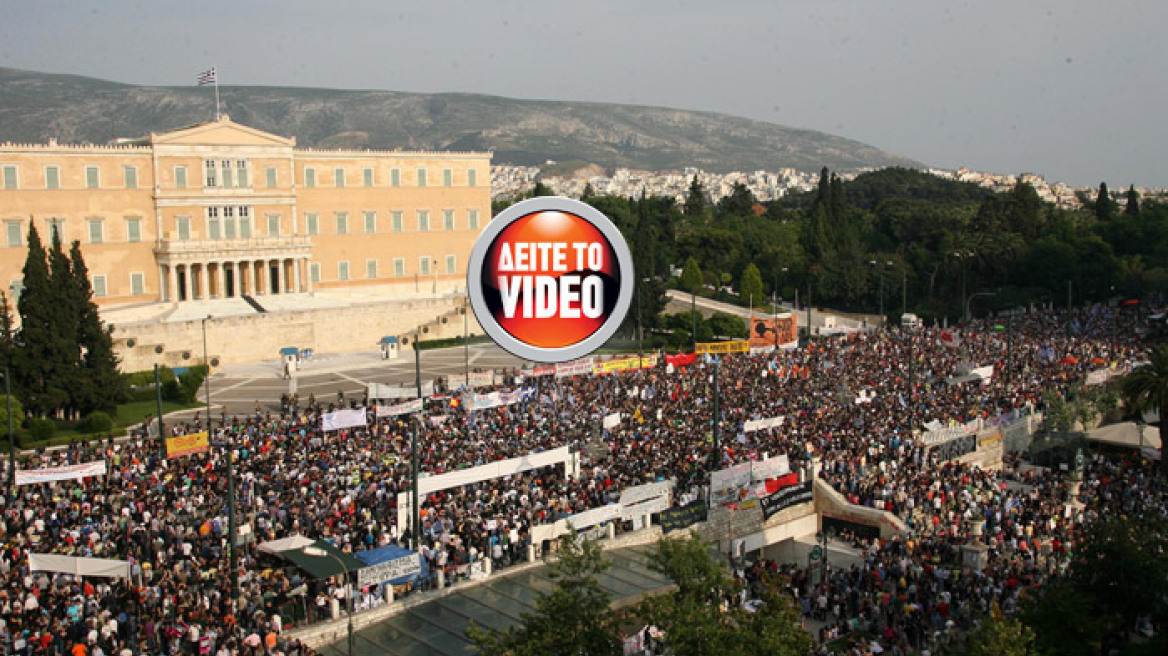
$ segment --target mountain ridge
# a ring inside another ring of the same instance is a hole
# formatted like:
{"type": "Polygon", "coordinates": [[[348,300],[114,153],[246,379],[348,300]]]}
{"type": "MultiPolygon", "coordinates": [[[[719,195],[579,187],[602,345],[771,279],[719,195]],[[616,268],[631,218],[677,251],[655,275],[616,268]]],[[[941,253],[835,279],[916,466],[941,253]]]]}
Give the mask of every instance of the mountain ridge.
{"type": "MultiPolygon", "coordinates": [[[[660,171],[695,167],[717,173],[791,168],[813,172],[824,166],[842,171],[893,166],[921,167],[919,163],[860,142],[812,130],[784,126],[718,113],[641,105],[520,99],[462,92],[432,94],[368,89],[353,90],[306,87],[220,86],[221,110],[237,122],[270,132],[296,138],[299,146],[311,148],[353,148],[493,151],[496,164],[541,165],[548,160],[579,160],[605,167],[660,171]]],[[[42,143],[54,138],[63,143],[105,143],[115,139],[164,132],[211,119],[214,107],[213,92],[208,88],[141,86],[76,75],[0,68],[0,142],[42,143]]]]}

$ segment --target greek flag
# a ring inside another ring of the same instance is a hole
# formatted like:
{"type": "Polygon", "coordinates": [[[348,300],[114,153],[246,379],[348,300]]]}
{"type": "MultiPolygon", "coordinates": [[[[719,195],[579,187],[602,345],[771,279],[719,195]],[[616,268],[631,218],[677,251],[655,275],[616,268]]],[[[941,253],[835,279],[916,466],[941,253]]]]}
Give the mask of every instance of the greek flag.
{"type": "Polygon", "coordinates": [[[197,75],[197,85],[202,86],[216,84],[217,80],[216,68],[212,66],[212,68],[197,75]]]}

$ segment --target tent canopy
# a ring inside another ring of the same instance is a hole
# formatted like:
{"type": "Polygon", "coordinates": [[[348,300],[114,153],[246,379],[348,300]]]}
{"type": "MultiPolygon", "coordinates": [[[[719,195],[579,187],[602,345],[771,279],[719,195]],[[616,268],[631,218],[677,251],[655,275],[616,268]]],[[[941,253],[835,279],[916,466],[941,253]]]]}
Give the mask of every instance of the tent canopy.
{"type": "Polygon", "coordinates": [[[317,579],[322,579],[345,573],[346,570],[351,573],[364,566],[360,561],[340,551],[330,544],[322,540],[317,540],[310,545],[328,552],[332,556],[311,556],[303,553],[303,547],[279,552],[278,555],[302,570],[311,577],[317,579]]]}
{"type": "Polygon", "coordinates": [[[87,576],[121,578],[130,578],[130,566],[128,561],[109,559],[76,557],[50,554],[33,554],[29,553],[29,571],[47,571],[73,574],[77,576],[87,576]]]}
{"type": "Polygon", "coordinates": [[[1152,427],[1146,425],[1140,426],[1133,422],[1123,422],[1104,426],[1088,432],[1088,439],[1094,441],[1112,445],[1134,448],[1147,447],[1157,449],[1161,448],[1161,441],[1158,428],[1152,427]]]}
{"type": "Polygon", "coordinates": [[[301,535],[294,535],[292,536],[259,544],[257,549],[262,552],[278,556],[281,552],[299,549],[311,545],[316,541],[301,535]]]}
{"type": "MultiPolygon", "coordinates": [[[[429,575],[428,562],[417,553],[396,545],[389,545],[375,549],[357,552],[355,556],[365,567],[409,556],[413,556],[419,559],[421,567],[420,577],[426,579],[429,575]]],[[[413,582],[419,578],[419,574],[414,574],[392,579],[388,582],[394,585],[400,585],[413,582]]]]}

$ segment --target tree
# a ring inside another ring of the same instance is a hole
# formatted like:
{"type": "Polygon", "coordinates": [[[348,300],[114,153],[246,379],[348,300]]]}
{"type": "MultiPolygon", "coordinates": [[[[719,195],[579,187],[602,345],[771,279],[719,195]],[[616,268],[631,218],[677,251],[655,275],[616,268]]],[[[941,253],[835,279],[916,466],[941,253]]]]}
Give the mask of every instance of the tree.
{"type": "Polygon", "coordinates": [[[744,269],[741,279],[739,289],[739,294],[740,298],[753,299],[754,305],[761,305],[765,297],[760,272],[757,266],[752,262],[744,269]]]}
{"type": "Polygon", "coordinates": [[[686,539],[661,538],[650,567],[667,576],[678,586],[676,591],[648,599],[643,604],[644,614],[664,632],[665,653],[684,654],[688,656],[759,655],[795,656],[808,653],[812,644],[811,636],[800,627],[799,619],[779,579],[765,579],[758,598],[764,603],[753,614],[737,604],[736,585],[726,566],[711,555],[709,544],[696,535],[686,539]]]}
{"type": "Polygon", "coordinates": [[[63,407],[68,399],[66,381],[57,377],[61,369],[60,363],[67,355],[59,330],[59,302],[55,301],[50,286],[50,272],[46,253],[34,223],[30,222],[28,238],[28,253],[23,270],[23,290],[18,301],[18,310],[21,316],[21,328],[18,341],[22,348],[17,349],[15,378],[26,408],[31,415],[42,415],[63,407]]]}
{"type": "Polygon", "coordinates": [[[1107,186],[1105,182],[1101,182],[1099,188],[1095,204],[1095,209],[1096,217],[1102,222],[1106,222],[1110,220],[1114,213],[1113,202],[1110,196],[1107,186]]]}
{"type": "Polygon", "coordinates": [[[537,179],[531,193],[533,197],[552,196],[556,194],[546,185],[542,181],[537,179]]]}
{"type": "Polygon", "coordinates": [[[705,190],[695,173],[689,187],[685,202],[684,213],[687,217],[704,218],[707,212],[708,204],[705,190]]]}
{"type": "Polygon", "coordinates": [[[681,289],[695,294],[701,286],[702,276],[702,271],[696,259],[691,257],[686,260],[679,283],[681,289]]]}
{"type": "Polygon", "coordinates": [[[1138,216],[1140,212],[1140,194],[1134,189],[1134,185],[1129,185],[1129,188],[1126,194],[1126,203],[1124,211],[1124,214],[1130,216],[1138,216]]]}
{"type": "Polygon", "coordinates": [[[71,305],[76,313],[77,338],[83,352],[78,373],[75,398],[77,409],[84,415],[97,410],[112,410],[129,396],[126,383],[119,371],[119,362],[113,347],[110,328],[105,327],[100,319],[97,306],[92,300],[92,288],[78,240],[71,244],[70,256],[72,277],[70,288],[71,305]]]}
{"type": "Polygon", "coordinates": [[[742,182],[735,182],[732,188],[731,193],[721,199],[717,205],[718,213],[723,216],[753,216],[753,208],[756,201],[751,191],[742,182]]]}
{"type": "Polygon", "coordinates": [[[590,182],[586,182],[586,184],[582,192],[580,200],[584,201],[595,196],[595,191],[590,182]]]}
{"type": "Polygon", "coordinates": [[[964,656],[1037,656],[1034,631],[1017,619],[1007,618],[996,620],[987,618],[966,637],[966,648],[960,653],[964,656]]]}
{"type": "Polygon", "coordinates": [[[611,566],[611,562],[604,558],[600,547],[596,542],[579,538],[572,531],[559,539],[559,560],[549,565],[549,575],[556,584],[550,592],[538,594],[533,613],[522,613],[520,624],[503,632],[482,629],[472,622],[466,633],[479,651],[486,656],[541,656],[570,653],[579,656],[615,656],[621,654],[621,645],[611,613],[611,593],[600,585],[597,577],[611,566]]]}
{"type": "MultiPolygon", "coordinates": [[[[1156,410],[1162,413],[1168,411],[1168,346],[1161,346],[1152,351],[1148,364],[1138,367],[1122,379],[1121,388],[1129,407],[1138,410],[1156,410]]],[[[1168,457],[1161,457],[1161,472],[1168,476],[1168,457]]],[[[1164,419],[1162,416],[1159,428],[1162,445],[1165,437],[1164,419]]]]}

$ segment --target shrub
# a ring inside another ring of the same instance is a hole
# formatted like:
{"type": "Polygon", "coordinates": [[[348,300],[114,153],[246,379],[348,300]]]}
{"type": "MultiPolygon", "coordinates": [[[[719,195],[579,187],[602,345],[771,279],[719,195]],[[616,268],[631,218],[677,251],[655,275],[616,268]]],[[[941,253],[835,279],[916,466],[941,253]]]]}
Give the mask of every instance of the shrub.
{"type": "Polygon", "coordinates": [[[55,423],[51,419],[35,418],[28,419],[28,432],[32,441],[41,442],[49,440],[55,431],[56,427],[55,423]]]}
{"type": "MultiPolygon", "coordinates": [[[[14,395],[11,399],[14,428],[23,425],[26,417],[22,405],[14,395]]],[[[7,430],[8,413],[7,410],[7,397],[0,397],[0,430],[7,430]]]]}
{"type": "Polygon", "coordinates": [[[111,417],[107,413],[99,411],[94,411],[89,414],[83,419],[78,428],[81,433],[109,433],[114,425],[111,417]]]}

